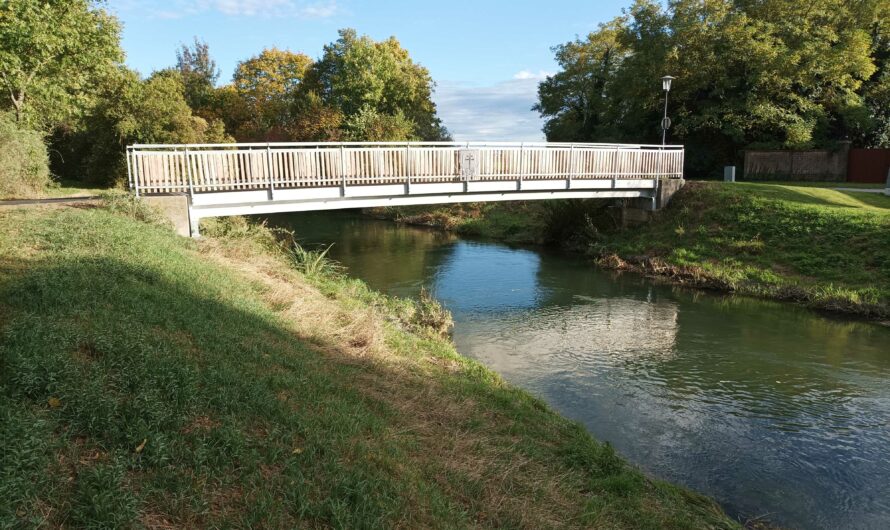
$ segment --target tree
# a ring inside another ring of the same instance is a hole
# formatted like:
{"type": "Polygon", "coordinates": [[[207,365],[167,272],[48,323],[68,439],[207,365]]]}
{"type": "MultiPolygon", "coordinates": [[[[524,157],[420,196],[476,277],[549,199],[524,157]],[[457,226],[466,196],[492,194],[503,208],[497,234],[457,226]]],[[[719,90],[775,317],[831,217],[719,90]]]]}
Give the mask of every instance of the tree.
{"type": "Polygon", "coordinates": [[[125,146],[137,143],[165,143],[176,144],[232,141],[225,135],[220,122],[210,122],[193,114],[185,99],[183,80],[176,70],[166,70],[157,72],[145,80],[140,80],[137,73],[122,67],[112,81],[102,87],[99,103],[87,119],[85,129],[76,136],[82,145],[81,150],[86,152],[83,157],[81,171],[94,182],[108,184],[120,181],[126,173],[125,156],[125,146]]]}
{"type": "Polygon", "coordinates": [[[367,36],[358,36],[354,29],[346,29],[339,32],[340,39],[324,47],[323,57],[311,67],[307,76],[305,92],[315,92],[325,104],[340,111],[346,118],[365,122],[373,114],[379,123],[381,119],[392,125],[401,121],[399,128],[409,120],[413,124],[410,136],[425,140],[441,140],[449,137],[436,114],[436,107],[431,98],[434,84],[427,69],[413,62],[408,53],[394,37],[378,42],[367,36]]]}
{"type": "Polygon", "coordinates": [[[220,74],[219,69],[209,53],[209,45],[195,37],[192,47],[184,44],[176,51],[177,61],[176,67],[182,78],[186,101],[193,110],[200,112],[208,107],[211,100],[213,91],[220,74]]]}
{"type": "Polygon", "coordinates": [[[286,138],[293,125],[295,116],[291,113],[294,98],[312,61],[306,54],[273,48],[263,50],[259,55],[239,63],[233,77],[234,88],[247,112],[247,121],[237,124],[234,130],[239,138],[258,140],[263,140],[286,138]]]}
{"type": "Polygon", "coordinates": [[[792,0],[671,0],[666,9],[652,0],[637,0],[626,14],[581,40],[555,48],[562,71],[540,84],[538,109],[547,120],[545,128],[548,139],[659,141],[663,96],[658,78],[667,73],[678,77],[671,92],[671,114],[675,123],[669,137],[687,146],[687,165],[692,174],[707,174],[722,164],[734,162],[741,149],[748,147],[804,148],[817,145],[826,146],[846,137],[866,136],[877,120],[869,118],[866,81],[874,79],[874,102],[882,98],[871,29],[880,19],[885,0],[864,0],[852,4],[843,0],[818,0],[802,3],[792,0]]]}
{"type": "Polygon", "coordinates": [[[862,145],[873,147],[890,147],[890,4],[883,4],[883,10],[879,12],[871,31],[872,37],[872,47],[876,68],[875,73],[864,84],[862,92],[865,104],[864,120],[866,123],[857,139],[862,145]]]}
{"type": "Polygon", "coordinates": [[[343,126],[344,116],[339,110],[325,104],[317,93],[309,91],[304,93],[300,93],[293,103],[293,111],[295,118],[290,134],[290,139],[296,141],[341,141],[344,136],[343,126]]]}
{"type": "Polygon", "coordinates": [[[624,19],[619,19],[607,25],[601,25],[599,31],[589,34],[586,39],[580,39],[554,48],[556,60],[563,70],[540,83],[538,91],[539,102],[532,108],[549,118],[545,126],[545,135],[555,140],[580,138],[587,139],[595,138],[608,139],[612,133],[610,123],[604,121],[610,99],[607,90],[612,88],[611,81],[628,53],[618,40],[618,35],[624,28],[624,19]]]}
{"type": "Polygon", "coordinates": [[[400,111],[390,115],[381,113],[371,107],[367,106],[360,109],[346,120],[344,127],[348,140],[359,141],[404,141],[412,139],[415,129],[415,123],[410,120],[400,111]]]}
{"type": "Polygon", "coordinates": [[[16,118],[47,130],[58,123],[81,114],[90,105],[94,92],[92,88],[99,78],[113,71],[124,58],[119,43],[120,26],[116,19],[100,7],[100,2],[89,0],[14,0],[0,3],[0,82],[8,96],[4,107],[14,110],[16,118]]]}

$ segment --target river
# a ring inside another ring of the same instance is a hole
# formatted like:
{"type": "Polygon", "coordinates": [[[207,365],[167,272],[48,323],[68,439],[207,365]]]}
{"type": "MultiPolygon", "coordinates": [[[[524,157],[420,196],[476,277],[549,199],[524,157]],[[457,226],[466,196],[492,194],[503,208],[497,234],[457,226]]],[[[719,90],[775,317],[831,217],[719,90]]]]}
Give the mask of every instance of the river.
{"type": "Polygon", "coordinates": [[[609,442],[625,457],[651,475],[684,485],[715,498],[732,516],[744,518],[766,515],[771,522],[793,528],[890,528],[890,328],[866,322],[825,316],[793,305],[692,291],[655,284],[639,276],[599,270],[582,258],[536,248],[516,248],[494,242],[463,239],[450,234],[339,212],[270,216],[271,224],[292,227],[306,247],[334,244],[329,254],[375,289],[398,296],[416,296],[423,285],[453,313],[456,348],[544,400],[564,415],[582,423],[596,439],[609,442]]]}

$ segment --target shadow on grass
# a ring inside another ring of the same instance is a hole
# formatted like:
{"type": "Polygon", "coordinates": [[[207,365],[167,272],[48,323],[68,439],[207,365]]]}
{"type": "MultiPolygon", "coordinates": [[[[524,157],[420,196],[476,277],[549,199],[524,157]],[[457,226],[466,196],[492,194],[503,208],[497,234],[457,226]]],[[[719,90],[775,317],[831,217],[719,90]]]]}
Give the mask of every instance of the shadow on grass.
{"type": "Polygon", "coordinates": [[[597,520],[625,528],[643,520],[650,527],[723,526],[727,521],[709,500],[684,490],[648,480],[624,464],[609,447],[592,441],[580,426],[552,414],[536,400],[512,388],[491,383],[489,373],[477,368],[431,381],[372,360],[343,359],[316,351],[291,331],[240,282],[212,290],[200,271],[173,277],[161,262],[140,267],[117,258],[59,254],[54,260],[3,259],[0,263],[0,439],[5,441],[0,467],[0,525],[100,526],[237,526],[293,527],[297,525],[376,528],[402,524],[409,526],[540,526],[533,521],[550,521],[553,526],[583,526],[597,520]],[[414,422],[392,400],[406,402],[421,418],[414,422]],[[542,489],[562,499],[559,506],[540,499],[542,489]]]}
{"type": "Polygon", "coordinates": [[[260,310],[210,298],[162,275],[112,258],[62,260],[54,263],[4,260],[0,295],[2,316],[0,410],[5,454],[0,473],[1,521],[39,520],[48,515],[51,524],[120,526],[139,518],[144,525],[158,518],[188,525],[289,526],[298,519],[354,526],[383,524],[400,506],[407,484],[373,461],[400,452],[383,434],[388,409],[360,395],[349,385],[357,366],[333,363],[278,326],[260,310]]]}

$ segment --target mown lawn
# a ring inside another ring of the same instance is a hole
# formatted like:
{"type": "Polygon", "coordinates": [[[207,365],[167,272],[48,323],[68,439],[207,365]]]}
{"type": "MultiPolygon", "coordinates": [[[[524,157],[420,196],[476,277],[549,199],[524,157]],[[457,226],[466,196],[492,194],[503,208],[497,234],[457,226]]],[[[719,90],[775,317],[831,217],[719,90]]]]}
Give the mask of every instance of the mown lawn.
{"type": "Polygon", "coordinates": [[[603,236],[592,244],[592,250],[600,255],[614,253],[625,259],[637,257],[654,258],[668,265],[698,269],[712,282],[741,292],[803,301],[813,306],[885,317],[890,315],[890,198],[882,194],[838,191],[824,187],[781,184],[690,182],[652,223],[603,236]]]}
{"type": "MultiPolygon", "coordinates": [[[[226,527],[449,528],[472,527],[543,528],[729,528],[735,525],[707,498],[644,476],[582,429],[474,362],[463,358],[426,323],[431,314],[415,303],[387,298],[331,271],[302,274],[271,243],[267,232],[241,224],[198,242],[177,237],[169,229],[101,208],[60,207],[0,210],[0,527],[226,527]]],[[[150,220],[138,207],[113,209],[150,220]]]]}

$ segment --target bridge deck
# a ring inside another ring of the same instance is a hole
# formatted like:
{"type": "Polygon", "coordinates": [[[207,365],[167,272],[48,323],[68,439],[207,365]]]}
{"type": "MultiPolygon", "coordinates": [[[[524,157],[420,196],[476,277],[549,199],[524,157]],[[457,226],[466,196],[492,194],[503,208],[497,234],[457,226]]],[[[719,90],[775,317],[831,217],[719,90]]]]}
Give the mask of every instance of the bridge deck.
{"type": "Polygon", "coordinates": [[[607,144],[527,143],[380,142],[376,143],[288,143],[160,145],[135,145],[127,148],[129,184],[136,195],[187,194],[194,227],[198,218],[218,215],[445,202],[583,197],[651,197],[659,179],[682,178],[684,149],[678,146],[607,144]]]}

